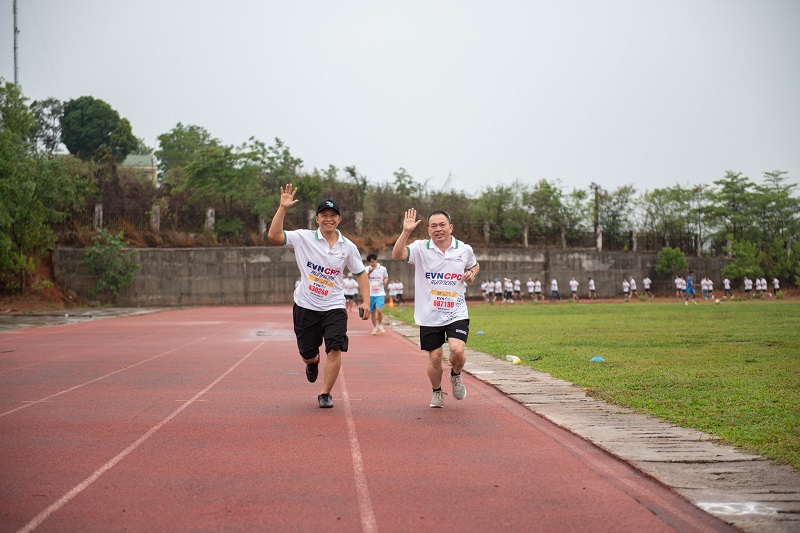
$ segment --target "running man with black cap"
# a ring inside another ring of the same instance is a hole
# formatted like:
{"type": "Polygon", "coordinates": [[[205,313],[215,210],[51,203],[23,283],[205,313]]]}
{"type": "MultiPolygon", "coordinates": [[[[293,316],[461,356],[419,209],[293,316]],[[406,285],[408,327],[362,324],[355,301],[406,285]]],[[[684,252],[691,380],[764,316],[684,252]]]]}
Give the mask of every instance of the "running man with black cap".
{"type": "Polygon", "coordinates": [[[327,357],[325,365],[322,390],[318,397],[319,408],[333,408],[331,393],[341,367],[341,353],[348,351],[347,323],[348,319],[343,288],[343,272],[346,268],[353,272],[357,280],[362,298],[360,313],[362,320],[369,320],[369,284],[360,253],[355,244],[344,237],[337,228],[342,219],[338,203],[326,199],[317,206],[315,220],[319,227],[316,231],[302,229],[286,232],[283,227],[286,211],[300,200],[294,200],[297,189],[289,184],[281,188],[280,203],[271,223],[268,234],[270,241],[295,249],[296,261],[300,271],[301,282],[294,293],[293,322],[299,352],[306,365],[306,376],[309,382],[315,382],[318,375],[319,349],[324,340],[327,357]]]}
{"type": "Polygon", "coordinates": [[[469,319],[465,297],[466,284],[474,281],[480,269],[472,248],[467,244],[452,237],[453,227],[449,215],[443,211],[435,211],[428,216],[427,225],[429,240],[418,240],[407,246],[408,238],[423,220],[416,220],[416,210],[412,208],[406,212],[401,233],[393,248],[392,257],[397,260],[403,260],[415,266],[415,300],[414,315],[415,321],[420,327],[420,341],[421,349],[428,352],[429,358],[427,371],[433,390],[430,407],[437,408],[444,407],[444,393],[441,388],[443,345],[447,341],[449,349],[450,377],[453,397],[460,401],[467,395],[460,373],[466,362],[465,350],[469,328],[469,319]]]}

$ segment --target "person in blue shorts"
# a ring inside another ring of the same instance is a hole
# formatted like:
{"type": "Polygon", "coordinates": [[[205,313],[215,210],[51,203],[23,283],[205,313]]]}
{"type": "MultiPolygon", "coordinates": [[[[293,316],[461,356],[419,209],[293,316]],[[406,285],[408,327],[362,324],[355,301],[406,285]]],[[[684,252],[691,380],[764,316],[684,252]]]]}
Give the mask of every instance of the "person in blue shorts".
{"type": "Polygon", "coordinates": [[[695,296],[695,291],[693,283],[694,272],[690,271],[686,279],[686,288],[685,301],[685,305],[689,305],[688,304],[689,297],[691,297],[692,303],[696,305],[695,296]]]}

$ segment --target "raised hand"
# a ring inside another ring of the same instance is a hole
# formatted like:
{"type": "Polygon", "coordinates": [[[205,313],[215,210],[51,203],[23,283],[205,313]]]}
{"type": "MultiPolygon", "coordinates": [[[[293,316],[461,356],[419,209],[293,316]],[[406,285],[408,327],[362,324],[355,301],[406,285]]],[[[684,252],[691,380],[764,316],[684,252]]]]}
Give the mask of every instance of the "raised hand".
{"type": "Polygon", "coordinates": [[[280,188],[281,193],[280,200],[280,206],[288,209],[290,207],[296,204],[299,200],[294,199],[296,193],[297,193],[298,188],[293,188],[292,184],[286,184],[286,186],[280,188]]]}
{"type": "Polygon", "coordinates": [[[403,231],[411,232],[415,229],[421,224],[422,220],[416,220],[416,209],[412,208],[406,211],[403,222],[403,231]]]}

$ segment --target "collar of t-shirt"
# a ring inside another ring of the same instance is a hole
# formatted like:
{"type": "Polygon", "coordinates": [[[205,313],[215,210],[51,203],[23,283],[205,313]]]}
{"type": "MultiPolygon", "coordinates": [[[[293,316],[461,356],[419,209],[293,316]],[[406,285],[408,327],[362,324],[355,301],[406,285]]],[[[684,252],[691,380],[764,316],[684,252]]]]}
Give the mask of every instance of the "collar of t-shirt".
{"type": "MultiPolygon", "coordinates": [[[[327,241],[322,233],[322,232],[321,228],[318,228],[314,233],[315,237],[318,241],[321,240],[327,242],[327,241]]],[[[344,237],[338,229],[335,229],[337,230],[334,230],[337,234],[338,237],[336,241],[341,243],[345,242],[345,238],[344,237]]]]}
{"type": "MultiPolygon", "coordinates": [[[[440,253],[444,254],[432,240],[433,239],[428,239],[425,245],[427,249],[435,249],[440,253]]],[[[453,249],[458,249],[459,245],[459,241],[455,238],[451,236],[451,240],[448,249],[455,248],[453,249]]]]}

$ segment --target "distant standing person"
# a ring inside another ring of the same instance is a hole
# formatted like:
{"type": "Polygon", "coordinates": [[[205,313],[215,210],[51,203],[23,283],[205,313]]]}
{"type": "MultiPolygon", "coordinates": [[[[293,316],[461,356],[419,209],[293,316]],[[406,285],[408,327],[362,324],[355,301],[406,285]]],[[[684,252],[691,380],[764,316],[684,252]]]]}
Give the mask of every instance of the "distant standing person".
{"type": "Polygon", "coordinates": [[[652,282],[650,278],[646,276],[642,280],[645,293],[645,297],[646,296],[652,299],[654,297],[651,291],[651,284],[652,282]]]}
{"type": "Polygon", "coordinates": [[[541,300],[539,299],[544,300],[544,296],[542,294],[542,285],[541,281],[537,278],[536,278],[534,283],[535,289],[535,299],[536,301],[541,300]]]}
{"type": "Polygon", "coordinates": [[[639,297],[637,289],[636,281],[632,276],[629,281],[630,285],[630,294],[631,298],[635,297],[637,298],[639,297]]]}
{"type": "Polygon", "coordinates": [[[723,290],[724,288],[723,298],[726,299],[729,295],[732,299],[733,298],[733,294],[731,288],[731,283],[729,279],[730,278],[725,277],[723,280],[723,290]]]}
{"type": "Polygon", "coordinates": [[[579,283],[573,276],[569,282],[571,293],[572,301],[579,301],[578,292],[577,294],[579,283]]]}
{"type": "Polygon", "coordinates": [[[559,292],[558,285],[556,278],[552,277],[551,282],[550,303],[552,303],[554,298],[557,298],[560,303],[561,300],[559,292]]]}
{"type": "Polygon", "coordinates": [[[358,305],[357,296],[359,288],[358,283],[353,277],[353,273],[349,272],[346,278],[343,279],[343,290],[346,301],[346,308],[349,314],[349,312],[358,305]]]}
{"type": "Polygon", "coordinates": [[[532,278],[529,277],[528,281],[526,282],[526,286],[530,301],[533,301],[534,297],[535,282],[534,282],[532,278]]]}
{"type": "Polygon", "coordinates": [[[748,294],[751,299],[753,296],[752,292],[753,288],[753,283],[751,279],[748,278],[750,277],[745,276],[744,279],[744,289],[747,296],[748,294]]]}
{"type": "Polygon", "coordinates": [[[588,282],[589,296],[590,299],[596,299],[596,287],[593,278],[589,278],[588,282]]]}
{"type": "Polygon", "coordinates": [[[371,253],[367,255],[367,263],[365,266],[369,279],[370,295],[369,303],[370,311],[370,316],[373,326],[372,335],[386,333],[383,324],[383,308],[385,304],[386,288],[389,278],[387,269],[377,261],[377,254],[371,253]]]}
{"type": "Polygon", "coordinates": [[[684,303],[688,306],[688,302],[690,295],[691,297],[692,303],[696,305],[695,297],[694,278],[694,272],[690,271],[685,281],[686,285],[686,294],[684,303]]]}
{"type": "Polygon", "coordinates": [[[415,321],[420,327],[420,348],[428,353],[429,359],[427,371],[433,391],[429,407],[438,408],[444,407],[444,392],[441,388],[443,372],[443,344],[447,341],[449,349],[450,375],[453,397],[459,401],[467,395],[461,375],[466,359],[465,350],[469,329],[469,318],[465,296],[466,284],[474,281],[480,269],[471,246],[452,237],[453,227],[449,214],[443,211],[435,211],[427,217],[428,240],[417,240],[407,246],[408,238],[423,220],[417,220],[416,209],[406,210],[402,231],[393,248],[392,257],[397,260],[403,260],[415,266],[415,321]]]}
{"type": "Polygon", "coordinates": [[[630,283],[627,278],[623,278],[622,286],[624,297],[625,302],[629,302],[629,299],[630,283]]]}
{"type": "Polygon", "coordinates": [[[318,398],[319,408],[330,408],[334,405],[330,393],[338,376],[341,366],[341,353],[348,351],[347,323],[348,319],[343,290],[343,272],[346,268],[355,273],[364,302],[362,306],[364,321],[369,317],[367,301],[369,285],[358,248],[341,234],[337,228],[342,219],[338,203],[326,199],[317,206],[315,220],[319,229],[284,231],[283,226],[286,211],[299,201],[294,199],[297,189],[287,183],[285,187],[281,187],[279,205],[269,228],[268,237],[271,241],[294,249],[301,280],[294,293],[293,321],[298,350],[306,365],[306,376],[308,381],[314,383],[317,378],[320,359],[318,351],[324,340],[327,357],[324,370],[323,386],[318,398]]]}
{"type": "Polygon", "coordinates": [[[396,288],[397,304],[401,304],[405,303],[404,298],[404,286],[401,280],[397,278],[396,283],[396,288]]]}
{"type": "Polygon", "coordinates": [[[518,277],[515,277],[513,284],[514,300],[517,301],[517,300],[521,302],[522,304],[521,289],[521,282],[518,277]]]}
{"type": "Polygon", "coordinates": [[[773,287],[773,293],[777,298],[778,293],[780,290],[780,283],[777,277],[774,277],[772,281],[773,287]]]}

